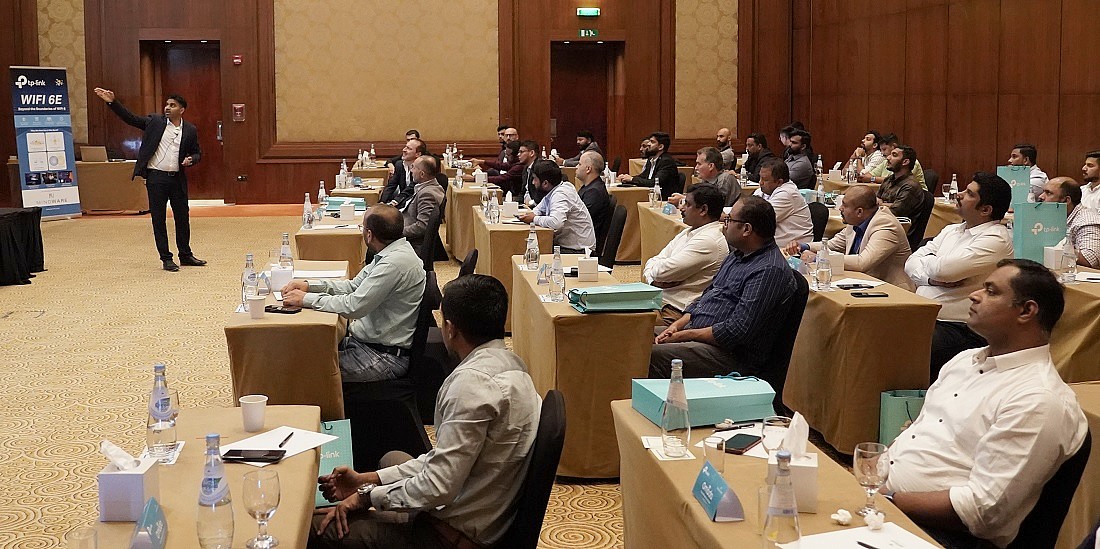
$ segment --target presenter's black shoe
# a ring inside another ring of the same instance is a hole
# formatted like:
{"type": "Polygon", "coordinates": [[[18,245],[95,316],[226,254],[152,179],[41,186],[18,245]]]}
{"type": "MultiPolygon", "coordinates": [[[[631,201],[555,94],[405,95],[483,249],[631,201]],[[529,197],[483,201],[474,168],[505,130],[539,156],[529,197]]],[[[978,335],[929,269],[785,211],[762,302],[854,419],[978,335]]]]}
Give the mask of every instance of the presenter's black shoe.
{"type": "Polygon", "coordinates": [[[180,270],[180,266],[170,259],[163,261],[163,269],[167,271],[175,272],[180,270]]]}
{"type": "Polygon", "coordinates": [[[197,258],[193,256],[180,256],[180,264],[186,266],[205,266],[208,262],[197,258]]]}

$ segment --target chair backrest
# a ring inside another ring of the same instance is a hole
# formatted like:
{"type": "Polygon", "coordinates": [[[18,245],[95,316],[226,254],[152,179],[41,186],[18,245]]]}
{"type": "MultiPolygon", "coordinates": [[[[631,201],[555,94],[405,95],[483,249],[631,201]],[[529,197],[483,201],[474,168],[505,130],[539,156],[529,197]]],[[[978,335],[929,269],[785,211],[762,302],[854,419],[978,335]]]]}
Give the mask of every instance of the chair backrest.
{"type": "Polygon", "coordinates": [[[665,195],[663,197],[666,201],[670,195],[674,193],[682,193],[686,190],[687,174],[683,171],[678,170],[678,188],[669,190],[662,189],[662,193],[665,195]]]}
{"type": "Polygon", "coordinates": [[[420,247],[417,251],[423,262],[424,271],[434,271],[434,262],[439,249],[442,245],[439,235],[439,229],[441,224],[447,201],[445,195],[433,217],[430,219],[420,247]]]}
{"type": "Polygon", "coordinates": [[[787,411],[782,402],[782,396],[788,369],[798,331],[808,298],[809,289],[807,279],[797,272],[792,272],[796,285],[795,293],[789,298],[790,302],[768,362],[759,376],[770,384],[776,393],[773,403],[777,413],[783,415],[787,411]]]}
{"type": "Polygon", "coordinates": [[[596,234],[596,246],[592,254],[596,256],[601,255],[610,229],[611,219],[618,204],[617,199],[614,194],[608,194],[609,202],[609,206],[606,212],[606,217],[598,220],[594,215],[592,219],[596,234]]]}
{"type": "Polygon", "coordinates": [[[1034,507],[1025,518],[1015,539],[1008,545],[1008,549],[1039,549],[1054,548],[1061,528],[1091,452],[1091,432],[1087,432],[1083,443],[1078,452],[1061,465],[1052,478],[1044,485],[1039,498],[1034,507]]]}
{"type": "Polygon", "coordinates": [[[564,400],[560,391],[550,389],[543,400],[537,433],[529,453],[527,470],[515,504],[515,513],[513,521],[500,541],[495,544],[495,548],[524,549],[534,549],[538,546],[539,537],[564,442],[566,422],[564,400]]]}
{"type": "Polygon", "coordinates": [[[615,157],[612,161],[610,167],[610,171],[618,174],[622,159],[619,157],[615,157]]]}
{"type": "Polygon", "coordinates": [[[935,195],[938,191],[939,175],[935,170],[929,169],[924,169],[923,171],[927,190],[935,195]]]}
{"type": "Polygon", "coordinates": [[[470,251],[462,262],[458,276],[460,277],[475,273],[478,257],[478,250],[475,248],[470,251]]]}
{"type": "Polygon", "coordinates": [[[598,260],[599,265],[609,268],[613,268],[625,225],[627,214],[626,208],[622,205],[617,205],[613,212],[607,235],[598,260]]]}
{"type": "Polygon", "coordinates": [[[923,191],[923,197],[921,206],[917,213],[911,220],[911,224],[907,233],[907,237],[911,250],[915,250],[919,247],[930,218],[935,202],[934,195],[929,191],[923,191]]]}
{"type": "Polygon", "coordinates": [[[810,202],[808,205],[810,212],[811,220],[813,228],[813,242],[821,241],[824,235],[828,223],[829,215],[829,209],[826,205],[819,202],[810,202]]]}
{"type": "Polygon", "coordinates": [[[376,470],[380,457],[390,451],[399,450],[414,456],[418,456],[428,451],[431,445],[418,410],[413,382],[408,377],[371,382],[344,383],[345,403],[345,416],[351,422],[352,449],[355,469],[362,471],[376,470]]]}

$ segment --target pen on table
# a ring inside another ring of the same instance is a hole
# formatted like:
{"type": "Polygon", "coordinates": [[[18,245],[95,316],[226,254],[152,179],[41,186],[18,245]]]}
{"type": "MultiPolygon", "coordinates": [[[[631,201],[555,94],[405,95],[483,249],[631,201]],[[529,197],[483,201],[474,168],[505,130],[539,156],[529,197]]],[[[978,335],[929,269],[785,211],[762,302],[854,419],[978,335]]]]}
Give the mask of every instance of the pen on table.
{"type": "Polygon", "coordinates": [[[756,423],[752,422],[743,423],[735,424],[729,427],[719,428],[715,428],[714,433],[727,431],[736,430],[754,427],[756,423]]]}
{"type": "Polygon", "coordinates": [[[857,541],[857,544],[868,549],[879,549],[877,547],[862,541],[857,541]]]}
{"type": "Polygon", "coordinates": [[[283,448],[293,435],[294,433],[292,432],[289,434],[279,443],[278,448],[283,448]]]}

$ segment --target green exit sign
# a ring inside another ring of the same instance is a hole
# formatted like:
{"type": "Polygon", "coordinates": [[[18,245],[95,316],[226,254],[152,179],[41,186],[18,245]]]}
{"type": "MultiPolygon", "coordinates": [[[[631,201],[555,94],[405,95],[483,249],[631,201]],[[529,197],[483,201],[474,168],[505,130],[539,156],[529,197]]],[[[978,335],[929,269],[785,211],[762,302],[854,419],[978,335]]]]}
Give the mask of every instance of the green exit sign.
{"type": "Polygon", "coordinates": [[[598,37],[599,33],[598,29],[579,29],[578,33],[579,37],[583,38],[587,38],[598,37]]]}
{"type": "Polygon", "coordinates": [[[600,8],[596,7],[590,7],[586,8],[577,8],[577,16],[582,17],[598,17],[600,14],[600,8]]]}

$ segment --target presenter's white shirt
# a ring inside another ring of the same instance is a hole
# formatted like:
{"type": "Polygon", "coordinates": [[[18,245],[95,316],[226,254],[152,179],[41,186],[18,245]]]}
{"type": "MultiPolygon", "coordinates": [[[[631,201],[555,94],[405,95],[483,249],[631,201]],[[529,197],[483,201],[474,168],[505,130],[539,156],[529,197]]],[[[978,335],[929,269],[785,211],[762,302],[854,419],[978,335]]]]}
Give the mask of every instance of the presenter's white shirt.
{"type": "Polygon", "coordinates": [[[181,120],[178,126],[168,122],[155,153],[147,166],[148,168],[168,172],[176,172],[180,170],[179,161],[179,153],[182,136],[183,121],[181,120]]]}

